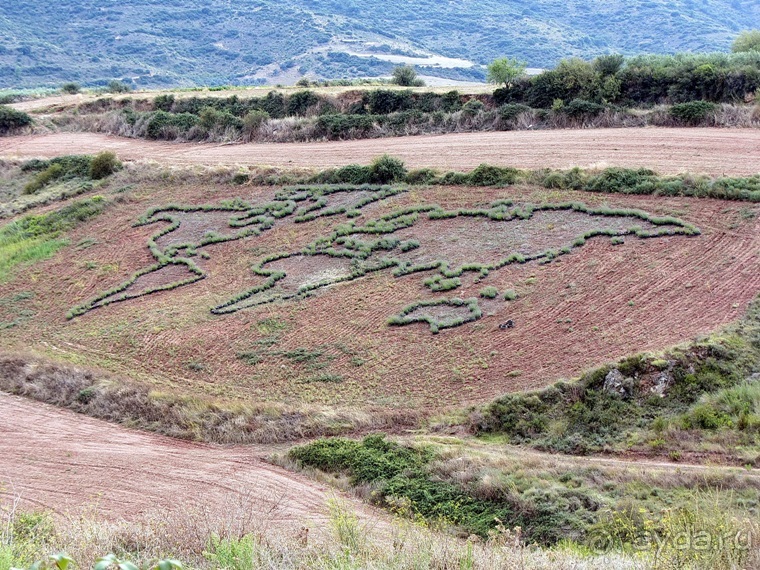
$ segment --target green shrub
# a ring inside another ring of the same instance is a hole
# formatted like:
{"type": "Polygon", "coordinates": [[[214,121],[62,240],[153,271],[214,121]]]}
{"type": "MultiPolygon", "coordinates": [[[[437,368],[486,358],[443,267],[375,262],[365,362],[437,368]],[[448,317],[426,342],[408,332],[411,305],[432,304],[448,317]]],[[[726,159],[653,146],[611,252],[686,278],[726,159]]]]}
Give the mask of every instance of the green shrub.
{"type": "Polygon", "coordinates": [[[573,99],[571,102],[563,106],[562,112],[573,118],[588,118],[597,116],[605,110],[606,106],[582,99],[573,99]]]}
{"type": "Polygon", "coordinates": [[[406,178],[407,172],[403,162],[399,159],[386,155],[384,155],[373,160],[369,168],[370,182],[378,184],[389,184],[402,181],[406,178]]]}
{"type": "Polygon", "coordinates": [[[156,139],[165,138],[171,135],[170,129],[175,129],[181,133],[186,133],[193,127],[199,123],[199,117],[190,113],[168,113],[164,111],[155,111],[150,117],[147,123],[146,130],[146,136],[150,139],[156,139]]]}
{"type": "Polygon", "coordinates": [[[306,90],[297,92],[290,96],[287,101],[286,114],[289,116],[305,116],[308,110],[319,102],[319,97],[311,91],[306,90]]]}
{"type": "Polygon", "coordinates": [[[73,82],[69,82],[61,85],[61,92],[68,94],[77,94],[81,92],[81,87],[77,83],[73,82]]]}
{"type": "Polygon", "coordinates": [[[424,81],[417,78],[417,73],[413,66],[407,65],[402,65],[394,68],[392,75],[392,82],[401,86],[424,86],[424,81]]]}
{"type": "Polygon", "coordinates": [[[411,92],[407,90],[403,91],[387,90],[374,90],[364,94],[363,99],[370,114],[377,114],[384,115],[413,108],[413,100],[411,92]]]}
{"type": "Polygon", "coordinates": [[[32,119],[28,114],[5,106],[0,106],[0,135],[4,135],[32,124],[32,119]]]}
{"type": "Polygon", "coordinates": [[[493,286],[488,286],[482,289],[481,289],[479,293],[481,297],[491,299],[495,299],[499,293],[497,288],[493,286]]]}
{"type": "Polygon", "coordinates": [[[410,170],[407,174],[405,181],[409,184],[420,185],[432,184],[436,180],[437,176],[436,172],[429,168],[410,170]]]}
{"type": "Polygon", "coordinates": [[[468,183],[477,186],[501,186],[514,184],[520,171],[513,168],[503,168],[485,164],[481,164],[468,174],[468,183]]]}
{"type": "Polygon", "coordinates": [[[115,153],[108,151],[104,151],[95,156],[90,163],[89,173],[89,177],[94,180],[99,180],[109,176],[120,169],[122,165],[118,160],[115,153]]]}
{"type": "Polygon", "coordinates": [[[357,136],[361,136],[371,131],[374,127],[378,117],[373,115],[353,114],[326,114],[319,117],[316,124],[316,131],[319,136],[325,136],[331,139],[338,139],[346,135],[357,136]]]}
{"type": "Polygon", "coordinates": [[[228,111],[224,110],[219,110],[212,107],[204,107],[199,114],[199,125],[208,131],[215,129],[225,130],[229,128],[238,129],[242,129],[243,122],[238,118],[228,111]]]}
{"type": "Polygon", "coordinates": [[[518,103],[513,103],[511,104],[506,104],[499,107],[499,115],[502,121],[508,122],[513,121],[520,115],[525,112],[531,111],[530,107],[526,105],[518,103]]]}
{"type": "Polygon", "coordinates": [[[485,105],[480,101],[476,99],[470,99],[463,105],[461,110],[462,114],[468,117],[473,117],[477,115],[485,109],[485,105]]]}
{"type": "Polygon", "coordinates": [[[698,124],[705,120],[710,114],[715,112],[717,105],[711,102],[701,100],[677,104],[673,105],[670,109],[669,113],[675,119],[683,123],[694,125],[698,124]]]}
{"type": "Polygon", "coordinates": [[[117,94],[130,92],[132,89],[129,85],[122,81],[118,80],[110,80],[106,86],[105,91],[112,93],[117,94]]]}
{"type": "Polygon", "coordinates": [[[270,118],[269,114],[263,110],[251,110],[243,117],[242,128],[244,133],[250,136],[261,128],[270,118]]]}
{"type": "Polygon", "coordinates": [[[362,184],[367,184],[371,182],[371,175],[369,167],[358,165],[346,165],[346,166],[336,169],[329,181],[331,183],[345,183],[361,185],[362,184]]]}
{"type": "Polygon", "coordinates": [[[62,177],[65,172],[64,168],[59,164],[52,164],[47,168],[39,173],[28,183],[24,187],[23,193],[27,195],[33,194],[52,182],[62,177]]]}
{"type": "Polygon", "coordinates": [[[170,112],[175,102],[175,96],[172,94],[157,95],[153,100],[153,104],[154,110],[158,110],[166,112],[170,112]]]}

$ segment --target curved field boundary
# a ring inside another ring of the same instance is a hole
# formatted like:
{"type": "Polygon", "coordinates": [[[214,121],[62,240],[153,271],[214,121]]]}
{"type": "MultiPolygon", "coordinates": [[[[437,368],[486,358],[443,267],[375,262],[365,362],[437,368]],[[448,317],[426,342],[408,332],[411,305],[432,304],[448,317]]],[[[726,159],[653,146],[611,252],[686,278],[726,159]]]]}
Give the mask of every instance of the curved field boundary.
{"type": "Polygon", "coordinates": [[[661,174],[688,172],[732,176],[757,174],[760,169],[760,129],[672,128],[606,129],[496,132],[437,135],[336,142],[252,144],[229,145],[157,142],[88,133],[63,133],[1,138],[0,156],[21,158],[58,156],[65,154],[91,154],[106,150],[115,151],[122,160],[150,159],[167,164],[186,165],[236,164],[323,168],[359,163],[366,164],[376,157],[387,153],[403,159],[409,168],[429,167],[458,170],[470,170],[483,163],[529,169],[540,168],[596,168],[610,166],[653,169],[661,174]]]}
{"type": "MultiPolygon", "coordinates": [[[[133,519],[152,511],[175,512],[198,507],[208,509],[218,516],[233,516],[225,508],[247,506],[240,516],[260,518],[263,531],[277,525],[296,529],[307,526],[318,532],[327,526],[329,501],[338,492],[303,477],[267,463],[262,458],[273,450],[250,446],[224,447],[188,442],[125,428],[41,403],[0,392],[0,499],[20,497],[23,506],[48,509],[64,514],[95,508],[100,516],[111,519],[133,519]]],[[[344,498],[364,521],[386,526],[385,521],[371,509],[352,499],[344,498]]]]}

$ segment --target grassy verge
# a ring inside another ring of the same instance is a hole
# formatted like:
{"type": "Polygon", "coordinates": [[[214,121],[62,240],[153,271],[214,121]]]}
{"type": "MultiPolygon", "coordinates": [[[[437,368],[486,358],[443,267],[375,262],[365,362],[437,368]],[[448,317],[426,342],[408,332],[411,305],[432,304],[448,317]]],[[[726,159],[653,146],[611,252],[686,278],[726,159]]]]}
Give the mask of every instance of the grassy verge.
{"type": "Polygon", "coordinates": [[[106,206],[108,202],[99,195],[83,200],[77,201],[58,210],[44,214],[26,216],[0,228],[0,282],[7,280],[16,266],[30,263],[49,258],[69,242],[61,235],[67,231],[99,214],[106,206]]]}
{"type": "Polygon", "coordinates": [[[537,392],[508,395],[471,414],[470,427],[477,435],[497,434],[512,443],[549,451],[578,454],[607,451],[630,452],[664,456],[677,461],[685,454],[710,457],[736,463],[760,466],[760,305],[760,299],[756,299],[739,322],[701,341],[658,355],[637,355],[589,372],[576,382],[561,382],[537,392]]]}
{"type": "Polygon", "coordinates": [[[52,517],[43,513],[16,512],[12,517],[1,517],[0,521],[8,531],[0,536],[0,570],[29,566],[36,560],[46,559],[51,553],[66,552],[75,562],[77,568],[90,568],[99,557],[112,552],[120,561],[131,561],[141,568],[152,568],[158,560],[169,556],[182,562],[185,568],[204,570],[249,570],[255,568],[278,570],[374,569],[379,570],[477,569],[488,570],[602,570],[612,567],[624,570],[649,568],[631,555],[610,553],[598,554],[561,549],[555,551],[526,547],[515,534],[504,529],[487,541],[466,541],[405,521],[380,521],[361,519],[341,500],[330,501],[327,519],[298,530],[287,527],[272,514],[263,513],[253,497],[237,502],[231,500],[227,512],[220,512],[213,504],[194,509],[176,504],[171,512],[150,513],[132,521],[108,522],[93,513],[52,517]]]}

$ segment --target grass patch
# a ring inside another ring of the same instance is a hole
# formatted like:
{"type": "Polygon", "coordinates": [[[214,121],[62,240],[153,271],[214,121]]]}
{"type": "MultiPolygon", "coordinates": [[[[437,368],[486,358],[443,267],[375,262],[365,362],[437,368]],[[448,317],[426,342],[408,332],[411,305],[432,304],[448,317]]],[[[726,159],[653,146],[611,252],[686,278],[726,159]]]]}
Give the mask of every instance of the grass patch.
{"type": "Polygon", "coordinates": [[[68,244],[68,240],[61,235],[67,231],[99,214],[109,204],[102,197],[96,196],[88,199],[79,201],[52,212],[38,215],[29,215],[0,228],[0,282],[7,280],[18,265],[29,264],[52,257],[55,253],[68,244]]]}

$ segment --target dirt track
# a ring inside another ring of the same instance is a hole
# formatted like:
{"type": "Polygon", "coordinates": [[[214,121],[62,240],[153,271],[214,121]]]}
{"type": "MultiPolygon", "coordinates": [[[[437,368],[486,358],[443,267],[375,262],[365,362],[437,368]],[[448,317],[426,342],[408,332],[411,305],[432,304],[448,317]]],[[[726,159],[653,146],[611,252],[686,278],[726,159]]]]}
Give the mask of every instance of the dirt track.
{"type": "MultiPolygon", "coordinates": [[[[321,525],[327,518],[327,501],[336,491],[262,461],[263,450],[252,447],[219,447],[191,443],[128,429],[0,392],[0,500],[20,496],[25,507],[43,507],[62,513],[94,506],[104,517],[133,519],[142,514],[188,507],[185,501],[200,507],[210,507],[229,512],[216,514],[232,516],[231,509],[245,509],[241,516],[254,516],[262,525],[277,524],[289,527],[321,525]]],[[[373,518],[370,509],[356,501],[349,502],[368,521],[373,518]]]]}
{"type": "Polygon", "coordinates": [[[599,129],[470,133],[330,142],[231,145],[159,142],[123,138],[91,133],[66,133],[0,138],[0,157],[42,157],[113,150],[124,160],[149,159],[176,165],[195,164],[215,165],[220,163],[288,167],[328,167],[356,163],[366,164],[379,155],[386,153],[402,158],[410,168],[429,167],[466,170],[483,163],[524,168],[554,168],[619,166],[651,168],[663,174],[689,172],[716,175],[750,175],[760,173],[760,129],[728,129],[704,128],[682,129],[641,128],[637,129],[599,129]]]}

